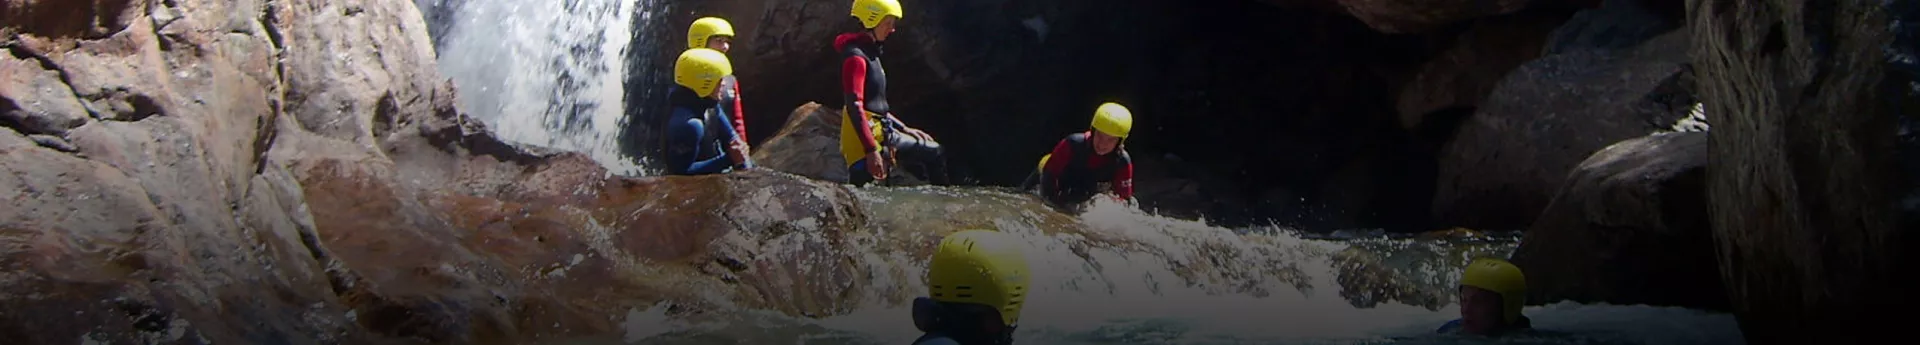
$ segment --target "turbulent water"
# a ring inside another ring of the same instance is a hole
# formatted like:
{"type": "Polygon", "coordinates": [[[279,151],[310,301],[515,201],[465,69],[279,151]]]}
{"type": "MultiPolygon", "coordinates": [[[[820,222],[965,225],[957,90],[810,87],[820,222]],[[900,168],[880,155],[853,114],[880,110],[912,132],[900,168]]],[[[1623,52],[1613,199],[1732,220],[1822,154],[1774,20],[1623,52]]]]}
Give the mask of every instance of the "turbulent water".
{"type": "MultiPolygon", "coordinates": [[[[1030,295],[1016,340],[1028,344],[1743,344],[1731,315],[1659,307],[1556,304],[1526,308],[1540,333],[1496,339],[1431,334],[1435,327],[1459,315],[1455,306],[1414,306],[1353,286],[1417,290],[1418,294],[1445,296],[1462,266],[1471,257],[1508,255],[1518,239],[1512,234],[1471,237],[1393,238],[1375,234],[1308,236],[1271,229],[1229,229],[1146,214],[1118,204],[1099,203],[1079,217],[1061,217],[1023,196],[985,189],[907,189],[865,188],[857,192],[870,219],[868,233],[883,234],[921,231],[914,224],[937,228],[990,226],[1023,238],[1034,270],[1030,295]],[[1395,282],[1348,280],[1356,272],[1377,272],[1395,282]],[[1073,234],[1049,227],[1085,227],[1085,233],[1073,234]],[[1372,258],[1361,261],[1340,260],[1354,257],[1372,258]]],[[[624,314],[625,334],[561,341],[552,344],[599,345],[622,344],[908,344],[917,336],[903,302],[874,300],[850,314],[813,319],[760,311],[705,314],[686,318],[669,317],[665,305],[624,314]]],[[[915,278],[924,273],[924,258],[900,257],[880,248],[864,254],[885,258],[876,270],[903,270],[915,278]]],[[[902,283],[921,290],[919,281],[880,283],[870,289],[885,290],[902,283]]]]}
{"type": "MultiPolygon", "coordinates": [[[[1496,340],[1431,335],[1431,330],[1459,313],[1445,301],[1462,264],[1475,256],[1505,256],[1518,240],[1511,235],[1476,238],[1391,238],[1365,231],[1333,236],[1310,236],[1274,229],[1225,229],[1194,221],[1149,215],[1121,205],[1101,202],[1079,217],[1063,217],[1023,196],[990,189],[870,188],[857,190],[875,236],[910,231],[930,224],[990,226],[1023,237],[1035,269],[1032,290],[1016,340],[1025,344],[1243,344],[1291,343],[1442,344],[1742,344],[1734,320],[1728,315],[1669,308],[1557,304],[1526,309],[1542,333],[1496,340]],[[1052,230],[1068,226],[1086,229],[1075,235],[1052,230]]],[[[630,47],[637,21],[655,20],[654,0],[415,0],[429,17],[442,69],[459,86],[463,108],[512,141],[585,152],[618,173],[644,174],[644,162],[621,154],[615,139],[624,123],[623,96],[639,90],[625,90],[621,82],[631,61],[630,47]]],[[[669,318],[666,305],[611,317],[624,318],[625,333],[557,342],[561,344],[907,344],[917,336],[901,300],[874,300],[850,314],[814,319],[751,311],[669,318]]],[[[921,274],[925,260],[876,249],[864,254],[892,270],[921,274]]],[[[883,283],[920,286],[918,280],[883,283]]]]}
{"type": "Polygon", "coordinates": [[[623,84],[627,64],[623,63],[633,37],[629,29],[633,20],[651,20],[653,0],[415,0],[430,18],[441,71],[453,79],[460,93],[460,109],[487,123],[497,134],[509,141],[587,153],[619,174],[647,175],[643,160],[621,154],[617,140],[620,129],[626,122],[624,99],[628,92],[623,84]]]}

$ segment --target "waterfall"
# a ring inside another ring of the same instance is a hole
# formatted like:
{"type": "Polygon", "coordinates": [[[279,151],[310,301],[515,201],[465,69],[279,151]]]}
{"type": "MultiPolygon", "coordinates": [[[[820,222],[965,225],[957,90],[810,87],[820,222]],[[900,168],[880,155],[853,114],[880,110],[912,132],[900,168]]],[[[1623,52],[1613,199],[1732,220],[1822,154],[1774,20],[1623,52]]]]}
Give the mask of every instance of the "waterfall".
{"type": "Polygon", "coordinates": [[[618,175],[644,175],[644,160],[623,154],[617,138],[626,122],[625,105],[628,50],[652,47],[632,47],[634,20],[654,20],[654,0],[565,0],[537,1],[493,0],[414,0],[428,17],[442,73],[453,79],[459,93],[460,109],[489,125],[494,132],[507,141],[585,153],[618,175]]]}

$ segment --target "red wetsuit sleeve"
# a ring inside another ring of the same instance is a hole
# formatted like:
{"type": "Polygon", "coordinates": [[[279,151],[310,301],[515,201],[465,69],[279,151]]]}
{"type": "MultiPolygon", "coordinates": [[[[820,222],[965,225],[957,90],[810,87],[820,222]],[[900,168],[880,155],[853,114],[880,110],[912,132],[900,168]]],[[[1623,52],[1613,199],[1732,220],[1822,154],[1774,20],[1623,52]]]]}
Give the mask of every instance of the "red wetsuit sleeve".
{"type": "Polygon", "coordinates": [[[738,137],[741,141],[746,141],[748,137],[746,130],[744,111],[744,107],[742,105],[739,81],[735,79],[732,86],[734,95],[733,99],[732,110],[733,123],[738,137]]]}
{"type": "Polygon", "coordinates": [[[1133,164],[1127,160],[1119,163],[1123,164],[1117,168],[1113,178],[1114,182],[1113,189],[1116,195],[1122,199],[1130,199],[1133,193],[1133,164]]]}
{"type": "Polygon", "coordinates": [[[851,56],[843,61],[842,77],[843,91],[852,96],[850,104],[846,104],[846,116],[854,116],[859,118],[850,118],[849,122],[853,125],[866,152],[873,152],[879,145],[873,137],[873,130],[866,119],[863,105],[866,74],[868,67],[864,59],[857,56],[851,56]]]}
{"type": "Polygon", "coordinates": [[[1043,169],[1042,190],[1048,193],[1047,196],[1056,191],[1059,184],[1059,180],[1063,174],[1070,160],[1076,158],[1071,156],[1073,151],[1068,140],[1064,139],[1056,144],[1043,169]]]}

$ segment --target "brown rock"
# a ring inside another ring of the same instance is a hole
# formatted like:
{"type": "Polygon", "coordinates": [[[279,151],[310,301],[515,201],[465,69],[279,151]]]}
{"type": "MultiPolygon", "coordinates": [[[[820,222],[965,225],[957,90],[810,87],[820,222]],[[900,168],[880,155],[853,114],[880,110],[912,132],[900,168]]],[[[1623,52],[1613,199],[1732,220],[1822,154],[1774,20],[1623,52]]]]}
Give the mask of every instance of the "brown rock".
{"type": "Polygon", "coordinates": [[[817,103],[810,102],[793,110],[780,130],[755,147],[752,156],[755,163],[762,167],[827,181],[845,182],[849,179],[844,157],[839,152],[841,115],[837,108],[824,107],[817,103]]]}
{"type": "Polygon", "coordinates": [[[1706,213],[1705,178],[1708,161],[1707,132],[1657,134],[1613,144],[1584,160],[1568,177],[1555,198],[1527,231],[1512,260],[1527,272],[1529,301],[1542,305],[1567,300],[1583,303],[1640,304],[1726,311],[1728,307],[1714,257],[1714,243],[1706,213]]]}
{"type": "Polygon", "coordinates": [[[147,7],[147,1],[141,0],[0,0],[0,23],[6,23],[0,33],[10,37],[15,34],[25,34],[53,38],[99,38],[121,31],[140,17],[139,13],[147,7]]]}
{"type": "Polygon", "coordinates": [[[72,89],[62,82],[59,71],[42,69],[39,61],[16,58],[10,54],[0,55],[0,122],[17,131],[29,134],[48,134],[64,136],[68,130],[86,123],[90,116],[76,97],[72,89]]]}
{"type": "Polygon", "coordinates": [[[1686,70],[1688,37],[1675,31],[1626,50],[1581,49],[1529,62],[1504,79],[1474,115],[1467,119],[1440,152],[1439,179],[1431,206],[1437,224],[1484,229],[1517,229],[1525,227],[1549,201],[1555,188],[1586,156],[1616,142],[1647,135],[1685,117],[1692,104],[1688,84],[1691,78],[1686,70]]]}
{"type": "Polygon", "coordinates": [[[383,138],[411,114],[433,114],[433,100],[450,91],[444,78],[434,69],[434,56],[421,14],[408,2],[345,0],[341,1],[298,1],[269,7],[268,29],[284,49],[283,53],[287,60],[282,71],[287,87],[285,108],[304,129],[329,138],[348,141],[372,149],[376,138],[383,138]],[[398,68],[374,66],[420,66],[398,68]]]}

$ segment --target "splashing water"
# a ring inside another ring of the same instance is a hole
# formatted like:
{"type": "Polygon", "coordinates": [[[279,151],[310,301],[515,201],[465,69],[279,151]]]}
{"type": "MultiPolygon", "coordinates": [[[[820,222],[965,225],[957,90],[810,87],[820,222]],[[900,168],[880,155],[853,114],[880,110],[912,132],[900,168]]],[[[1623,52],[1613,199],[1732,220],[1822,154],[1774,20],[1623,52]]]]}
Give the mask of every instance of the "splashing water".
{"type": "MultiPolygon", "coordinates": [[[[1519,237],[1508,235],[1445,239],[1374,236],[1359,238],[1312,239],[1281,229],[1225,229],[1197,221],[1166,218],[1110,202],[1098,201],[1079,217],[1056,214],[1023,195],[986,189],[924,188],[855,188],[869,219],[862,233],[903,240],[934,231],[991,226],[1023,239],[1034,277],[1015,341],[1032,344],[1744,344],[1731,315],[1674,308],[1559,303],[1526,308],[1539,332],[1493,339],[1433,334],[1435,328],[1460,314],[1457,306],[1409,304],[1387,299],[1356,307],[1354,286],[1370,286],[1349,273],[1374,272],[1402,279],[1388,285],[1406,285],[1433,295],[1447,296],[1464,262],[1479,256],[1506,256],[1519,237]],[[1376,259],[1358,264],[1341,258],[1357,256],[1376,259]]],[[[772,311],[744,310],[680,319],[665,316],[657,306],[649,313],[629,313],[623,336],[559,342],[563,344],[907,344],[919,336],[904,300],[891,301],[872,293],[851,313],[817,319],[785,316],[772,311]]],[[[888,247],[884,238],[865,250],[874,272],[901,271],[906,278],[923,276],[926,258],[908,257],[910,250],[888,247]]],[[[925,290],[920,282],[880,273],[873,279],[896,281],[877,283],[869,289],[925,290]]]]}
{"type": "Polygon", "coordinates": [[[487,123],[496,134],[508,141],[586,153],[614,173],[634,176],[646,174],[643,160],[622,155],[616,138],[625,121],[623,102],[627,91],[623,86],[632,19],[651,20],[652,0],[562,0],[538,1],[492,0],[438,0],[431,4],[416,0],[423,10],[436,7],[447,14],[448,23],[433,23],[446,31],[435,33],[441,71],[453,79],[460,92],[460,108],[487,123]]]}

